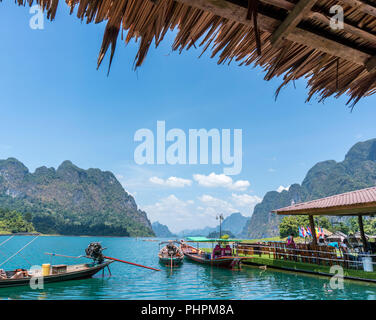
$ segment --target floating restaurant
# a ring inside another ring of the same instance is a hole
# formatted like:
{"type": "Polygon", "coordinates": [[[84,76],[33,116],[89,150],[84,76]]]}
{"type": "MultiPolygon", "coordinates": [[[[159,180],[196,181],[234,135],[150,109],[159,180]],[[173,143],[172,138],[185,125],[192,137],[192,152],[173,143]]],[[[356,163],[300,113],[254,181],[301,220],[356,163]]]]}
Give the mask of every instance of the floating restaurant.
{"type": "Polygon", "coordinates": [[[292,245],[284,242],[261,242],[250,244],[240,243],[237,248],[238,254],[251,255],[252,259],[242,261],[243,265],[250,265],[263,266],[290,271],[308,273],[326,276],[334,276],[330,270],[332,266],[341,266],[344,271],[344,278],[347,279],[372,282],[376,283],[376,270],[374,266],[376,262],[376,244],[371,237],[367,237],[364,231],[363,220],[364,216],[374,216],[376,212],[376,187],[372,187],[296,204],[271,211],[279,215],[303,215],[308,216],[311,230],[315,230],[314,216],[338,216],[347,217],[354,216],[358,217],[359,229],[359,238],[353,236],[353,243],[339,238],[335,246],[324,241],[318,241],[316,234],[312,231],[312,241],[308,243],[297,243],[292,245]]]}

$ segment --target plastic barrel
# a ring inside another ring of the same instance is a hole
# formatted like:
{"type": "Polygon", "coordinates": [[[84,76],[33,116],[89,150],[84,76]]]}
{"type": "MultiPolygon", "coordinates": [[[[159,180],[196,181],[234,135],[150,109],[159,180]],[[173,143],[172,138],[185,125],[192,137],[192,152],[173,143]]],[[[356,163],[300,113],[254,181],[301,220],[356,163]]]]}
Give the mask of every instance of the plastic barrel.
{"type": "Polygon", "coordinates": [[[42,264],[42,275],[44,276],[48,276],[50,273],[50,264],[42,264]]]}
{"type": "Polygon", "coordinates": [[[369,272],[373,272],[373,268],[372,259],[373,258],[369,257],[364,256],[363,258],[362,256],[363,267],[364,271],[369,272]]]}

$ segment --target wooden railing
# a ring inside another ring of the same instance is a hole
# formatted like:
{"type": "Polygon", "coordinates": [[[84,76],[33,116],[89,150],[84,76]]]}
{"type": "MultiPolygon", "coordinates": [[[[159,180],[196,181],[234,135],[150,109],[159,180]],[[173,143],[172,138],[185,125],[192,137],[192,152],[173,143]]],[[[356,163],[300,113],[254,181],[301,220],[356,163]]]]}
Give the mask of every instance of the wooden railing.
{"type": "Polygon", "coordinates": [[[349,249],[345,250],[339,246],[339,248],[327,245],[319,245],[298,243],[293,246],[289,246],[283,242],[265,242],[263,243],[255,243],[249,244],[243,243],[239,243],[236,248],[238,254],[257,256],[267,255],[270,258],[281,260],[308,263],[326,266],[340,265],[346,268],[358,269],[362,268],[362,263],[361,259],[358,259],[359,253],[349,249]]]}

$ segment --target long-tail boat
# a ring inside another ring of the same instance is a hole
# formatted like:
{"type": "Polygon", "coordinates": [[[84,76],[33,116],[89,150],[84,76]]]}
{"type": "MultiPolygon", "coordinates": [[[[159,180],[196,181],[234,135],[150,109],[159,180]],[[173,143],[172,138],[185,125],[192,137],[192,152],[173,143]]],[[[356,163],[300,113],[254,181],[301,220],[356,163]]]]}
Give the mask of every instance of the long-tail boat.
{"type": "Polygon", "coordinates": [[[161,242],[160,245],[163,244],[167,244],[159,251],[158,255],[160,263],[161,263],[166,266],[178,266],[182,263],[184,258],[184,254],[182,250],[181,250],[179,246],[179,242],[170,240],[166,242],[161,242]]]}
{"type": "MultiPolygon", "coordinates": [[[[73,258],[79,258],[83,257],[92,259],[93,263],[88,263],[69,265],[62,264],[56,265],[44,264],[41,268],[29,270],[23,269],[17,269],[10,271],[5,271],[0,268],[0,288],[9,287],[30,285],[33,283],[38,284],[42,281],[45,283],[57,282],[90,278],[97,273],[110,265],[114,261],[105,259],[102,253],[104,249],[99,243],[95,242],[90,244],[85,251],[86,255],[77,257],[73,257],[56,254],[49,254],[53,256],[61,256],[73,258]]],[[[37,238],[38,236],[33,239],[26,245],[1,264],[3,264],[13,258],[37,238]]]]}
{"type": "Polygon", "coordinates": [[[40,279],[42,279],[43,283],[48,283],[65,281],[72,280],[86,279],[91,277],[106,267],[114,261],[108,260],[100,264],[93,264],[95,263],[87,264],[65,265],[51,265],[50,271],[48,275],[43,275],[43,270],[39,269],[28,271],[21,269],[17,269],[14,271],[4,271],[8,279],[0,279],[0,288],[6,287],[23,286],[29,286],[35,278],[35,283],[40,283],[40,279]],[[21,278],[13,278],[16,274],[20,274],[21,278]]]}
{"type": "MultiPolygon", "coordinates": [[[[0,288],[7,287],[37,285],[44,283],[58,282],[72,280],[86,279],[91,277],[100,271],[107,267],[110,275],[112,274],[108,266],[115,261],[117,261],[157,271],[161,270],[126,261],[104,256],[102,252],[104,249],[99,242],[92,242],[85,250],[85,255],[75,257],[52,253],[45,253],[54,256],[60,256],[70,258],[87,258],[92,259],[92,263],[88,263],[69,265],[62,264],[60,265],[55,265],[45,264],[40,268],[30,270],[22,269],[17,269],[10,271],[6,271],[0,268],[0,288]]],[[[0,267],[13,258],[23,250],[39,236],[37,236],[14,254],[0,264],[0,267]]],[[[12,238],[13,236],[0,243],[0,247],[2,245],[12,238]]]]}
{"type": "Polygon", "coordinates": [[[239,267],[241,260],[248,257],[239,257],[234,254],[234,250],[230,247],[230,243],[238,242],[237,240],[227,239],[210,239],[203,237],[187,237],[188,241],[181,241],[181,248],[185,256],[189,259],[196,262],[213,266],[223,267],[230,268],[234,268],[239,267]],[[203,242],[206,243],[218,244],[213,248],[212,252],[206,252],[200,249],[199,250],[198,244],[203,242]],[[194,247],[188,244],[188,242],[197,242],[197,247],[194,247]],[[220,245],[226,243],[225,247],[220,245]]]}

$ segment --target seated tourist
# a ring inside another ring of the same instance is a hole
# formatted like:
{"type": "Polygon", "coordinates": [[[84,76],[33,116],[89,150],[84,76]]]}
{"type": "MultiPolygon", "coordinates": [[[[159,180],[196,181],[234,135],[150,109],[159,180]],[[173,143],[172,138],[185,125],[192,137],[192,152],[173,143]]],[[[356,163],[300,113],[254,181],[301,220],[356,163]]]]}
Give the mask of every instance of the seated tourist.
{"type": "Polygon", "coordinates": [[[9,279],[19,279],[27,277],[29,277],[29,276],[28,272],[24,269],[16,269],[14,275],[9,279]]]}
{"type": "Polygon", "coordinates": [[[351,254],[350,249],[349,251],[350,246],[347,239],[345,238],[340,245],[340,247],[343,253],[345,260],[355,261],[358,258],[355,255],[351,254]]]}
{"type": "Polygon", "coordinates": [[[6,272],[2,269],[0,269],[0,279],[2,280],[7,279],[7,277],[6,272]]]}
{"type": "Polygon", "coordinates": [[[292,233],[289,237],[288,235],[287,242],[287,246],[291,248],[295,248],[296,247],[292,233]]]}
{"type": "Polygon", "coordinates": [[[232,251],[230,245],[226,245],[224,252],[225,255],[227,256],[231,256],[232,255],[232,251]]]}
{"type": "Polygon", "coordinates": [[[221,255],[221,248],[219,244],[217,244],[213,250],[213,258],[214,258],[221,255]]]}
{"type": "Polygon", "coordinates": [[[340,245],[342,249],[344,252],[348,252],[349,244],[347,239],[345,237],[340,245]]]}

